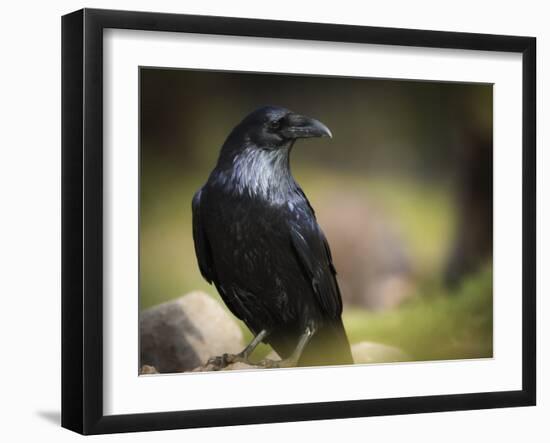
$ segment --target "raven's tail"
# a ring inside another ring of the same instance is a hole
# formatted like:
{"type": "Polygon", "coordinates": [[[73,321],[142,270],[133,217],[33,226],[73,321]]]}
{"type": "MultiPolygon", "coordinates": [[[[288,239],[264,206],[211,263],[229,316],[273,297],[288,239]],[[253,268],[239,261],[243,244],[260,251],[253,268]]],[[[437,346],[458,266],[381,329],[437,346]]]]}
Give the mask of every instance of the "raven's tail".
{"type": "Polygon", "coordinates": [[[341,319],[326,324],[317,330],[305,348],[299,360],[298,366],[338,365],[353,364],[353,359],[348,338],[341,319]]]}

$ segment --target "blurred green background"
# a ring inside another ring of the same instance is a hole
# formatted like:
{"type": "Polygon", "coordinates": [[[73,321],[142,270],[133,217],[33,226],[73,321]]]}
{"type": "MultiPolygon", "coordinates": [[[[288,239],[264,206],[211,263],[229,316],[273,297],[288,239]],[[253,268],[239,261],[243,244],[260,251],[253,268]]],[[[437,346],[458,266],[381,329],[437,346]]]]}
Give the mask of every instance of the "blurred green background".
{"type": "MultiPolygon", "coordinates": [[[[320,120],[332,130],[334,138],[298,141],[292,152],[291,165],[294,176],[305,191],[331,246],[344,301],[344,323],[352,344],[366,340],[399,347],[413,360],[492,357],[492,85],[328,77],[140,68],[140,131],[141,165],[140,208],[140,306],[141,310],[197,289],[219,298],[216,290],[202,279],[196,262],[191,229],[191,198],[214,167],[220,147],[233,127],[251,111],[266,104],[279,105],[320,120]]],[[[269,352],[265,345],[258,353],[269,352]]]]}

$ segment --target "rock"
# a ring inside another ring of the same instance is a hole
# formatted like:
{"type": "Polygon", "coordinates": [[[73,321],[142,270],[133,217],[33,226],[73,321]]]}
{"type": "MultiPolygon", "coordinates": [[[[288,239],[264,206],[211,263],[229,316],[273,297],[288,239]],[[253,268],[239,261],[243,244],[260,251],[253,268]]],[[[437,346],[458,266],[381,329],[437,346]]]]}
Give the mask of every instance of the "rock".
{"type": "Polygon", "coordinates": [[[276,351],[272,349],[267,355],[265,358],[271,360],[278,360],[282,358],[277,354],[277,352],[276,351]]]}
{"type": "Polygon", "coordinates": [[[157,374],[159,373],[154,366],[147,365],[143,365],[140,370],[139,373],[140,375],[144,375],[157,374]]]}
{"type": "Polygon", "coordinates": [[[139,321],[140,337],[140,367],[150,366],[160,373],[168,373],[189,371],[205,363],[210,357],[220,355],[224,353],[239,353],[244,347],[242,331],[230,314],[214,299],[205,293],[197,291],[148,309],[141,312],[139,321]]]}
{"type": "Polygon", "coordinates": [[[378,363],[394,362],[409,361],[412,359],[404,352],[398,348],[377,343],[364,341],[352,345],[352,354],[355,364],[378,363]]]}
{"type": "MultiPolygon", "coordinates": [[[[229,365],[222,369],[222,371],[237,370],[260,369],[265,369],[264,367],[253,365],[249,365],[245,363],[241,362],[236,362],[229,365]]],[[[191,372],[202,372],[215,371],[214,367],[211,365],[202,365],[195,368],[191,372]]]]}

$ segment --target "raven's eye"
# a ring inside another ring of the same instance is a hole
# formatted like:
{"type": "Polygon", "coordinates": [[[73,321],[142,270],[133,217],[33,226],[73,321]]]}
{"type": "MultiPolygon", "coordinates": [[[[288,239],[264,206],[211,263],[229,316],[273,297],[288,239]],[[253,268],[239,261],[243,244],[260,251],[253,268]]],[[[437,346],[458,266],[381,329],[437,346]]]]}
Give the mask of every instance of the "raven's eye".
{"type": "Polygon", "coordinates": [[[274,121],[270,121],[269,126],[270,129],[273,130],[278,130],[280,128],[281,124],[280,120],[276,120],[274,121]]]}

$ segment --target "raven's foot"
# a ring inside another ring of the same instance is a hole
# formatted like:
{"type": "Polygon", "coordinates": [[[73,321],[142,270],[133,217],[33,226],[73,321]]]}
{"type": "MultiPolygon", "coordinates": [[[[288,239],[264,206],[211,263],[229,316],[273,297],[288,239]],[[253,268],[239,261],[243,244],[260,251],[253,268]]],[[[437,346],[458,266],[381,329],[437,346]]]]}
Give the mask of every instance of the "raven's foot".
{"type": "Polygon", "coordinates": [[[223,354],[223,355],[211,358],[207,361],[206,366],[215,371],[223,369],[233,363],[243,363],[252,366],[256,366],[254,363],[250,362],[249,357],[259,344],[269,333],[268,331],[264,329],[259,332],[247,346],[244,350],[237,354],[223,354]]]}
{"type": "Polygon", "coordinates": [[[234,363],[241,362],[249,365],[253,365],[245,356],[245,355],[241,353],[237,354],[232,354],[224,353],[223,355],[210,358],[207,362],[206,366],[211,368],[213,371],[217,371],[221,370],[230,365],[234,363]]]}

